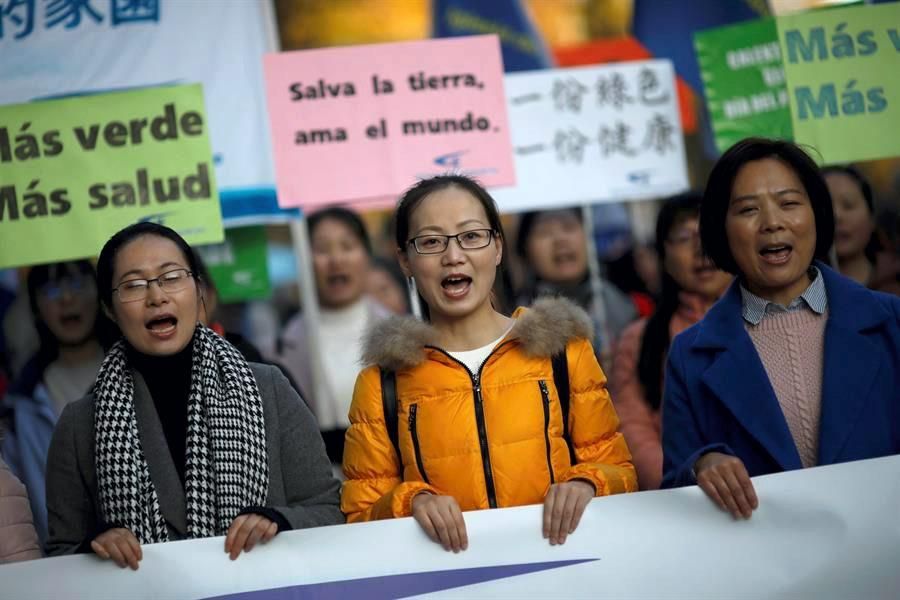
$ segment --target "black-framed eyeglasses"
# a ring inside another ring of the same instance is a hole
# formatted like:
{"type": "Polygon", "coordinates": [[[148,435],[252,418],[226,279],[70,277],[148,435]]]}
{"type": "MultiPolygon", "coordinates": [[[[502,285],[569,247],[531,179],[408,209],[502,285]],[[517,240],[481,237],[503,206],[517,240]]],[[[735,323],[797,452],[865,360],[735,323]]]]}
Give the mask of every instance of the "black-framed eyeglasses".
{"type": "Polygon", "coordinates": [[[168,271],[152,279],[133,279],[122,282],[111,291],[117,294],[120,302],[125,303],[138,301],[146,299],[151,283],[155,282],[163,292],[170,293],[177,292],[185,288],[193,273],[189,270],[181,268],[168,271]]]}
{"type": "Polygon", "coordinates": [[[440,254],[446,250],[451,239],[455,239],[461,248],[465,250],[471,250],[483,248],[490,244],[495,232],[490,228],[469,230],[452,235],[430,234],[418,236],[409,240],[407,244],[413,245],[417,253],[425,255],[440,254]]]}

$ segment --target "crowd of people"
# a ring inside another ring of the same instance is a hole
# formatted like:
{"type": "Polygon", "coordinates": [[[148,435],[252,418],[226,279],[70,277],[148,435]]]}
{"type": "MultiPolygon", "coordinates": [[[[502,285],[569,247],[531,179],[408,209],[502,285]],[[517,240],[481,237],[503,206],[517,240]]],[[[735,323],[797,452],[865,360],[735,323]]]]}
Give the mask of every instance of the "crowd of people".
{"type": "Polygon", "coordinates": [[[38,341],[28,361],[3,361],[7,380],[0,410],[0,562],[85,552],[137,570],[144,544],[225,535],[223,550],[233,559],[289,529],[412,516],[431,539],[454,553],[468,548],[465,511],[542,503],[542,522],[534,525],[551,544],[562,544],[576,530],[585,507],[594,497],[697,484],[716,505],[736,518],[749,518],[760,503],[752,476],[900,453],[900,261],[896,222],[877,218],[871,187],[853,167],[820,168],[792,142],[751,138],[734,145],[717,161],[703,191],[665,199],[658,213],[654,242],[657,280],[626,290],[591,274],[581,211],[566,209],[521,214],[515,239],[508,237],[490,192],[464,175],[442,175],[420,181],[401,196],[392,219],[394,256],[376,256],[364,222],[354,211],[336,206],[307,217],[319,311],[315,324],[301,310],[274,336],[249,339],[225,328],[217,317],[217,290],[199,256],[173,229],[145,222],[118,231],[100,250],[97,262],[79,261],[31,267],[25,289],[38,341]],[[515,290],[506,263],[513,255],[524,261],[526,273],[515,290]],[[308,340],[317,327],[319,378],[308,340]]]}

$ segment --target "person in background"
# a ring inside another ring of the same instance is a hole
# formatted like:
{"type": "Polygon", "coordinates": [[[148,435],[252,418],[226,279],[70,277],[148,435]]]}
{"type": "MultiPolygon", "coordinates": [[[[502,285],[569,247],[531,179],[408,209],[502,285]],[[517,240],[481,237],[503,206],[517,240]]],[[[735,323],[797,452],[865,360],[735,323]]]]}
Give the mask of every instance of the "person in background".
{"type": "Polygon", "coordinates": [[[704,251],[716,265],[738,278],[701,321],[676,337],[668,355],[663,404],[664,487],[698,484],[714,503],[737,518],[749,518],[759,502],[751,476],[878,457],[900,453],[900,298],[871,291],[822,263],[832,245],[834,230],[833,204],[816,163],[792,142],[748,137],[727,150],[712,169],[700,208],[700,233],[704,251]]]}
{"type": "Polygon", "coordinates": [[[871,186],[858,170],[849,166],[834,166],[824,168],[822,172],[832,198],[835,221],[834,248],[838,263],[837,268],[844,275],[863,285],[869,285],[872,278],[876,254],[879,248],[878,241],[874,234],[875,228],[874,202],[871,186]]]}
{"type": "MultiPolygon", "coordinates": [[[[34,526],[29,502],[26,490],[24,486],[9,469],[5,462],[0,457],[0,564],[41,558],[40,544],[34,526]]],[[[2,437],[2,428],[0,428],[0,437],[2,437]]]]}
{"type": "Polygon", "coordinates": [[[112,345],[118,335],[116,328],[100,311],[94,267],[87,260],[39,265],[31,268],[27,276],[27,292],[34,323],[39,339],[39,349],[12,383],[1,407],[8,420],[8,429],[2,443],[2,453],[11,470],[26,486],[36,529],[42,542],[47,539],[47,510],[45,500],[45,474],[48,448],[59,416],[66,406],[84,396],[92,385],[104,356],[104,349],[112,345]]]}
{"type": "Polygon", "coordinates": [[[648,317],[654,312],[656,305],[656,296],[652,289],[659,291],[658,286],[659,273],[657,267],[658,259],[655,252],[643,244],[635,242],[633,246],[629,247],[619,256],[611,260],[607,260],[605,266],[607,279],[619,290],[627,295],[637,310],[638,317],[643,318],[648,317]]]}
{"type": "MultiPolygon", "coordinates": [[[[517,253],[530,267],[526,283],[518,295],[518,304],[529,305],[539,297],[560,296],[570,299],[589,312],[593,310],[593,298],[587,258],[587,242],[582,224],[581,213],[577,208],[525,213],[521,217],[516,244],[517,253]]],[[[608,332],[612,338],[617,337],[625,327],[637,317],[635,306],[627,296],[607,280],[602,280],[602,287],[608,332]]]]}
{"type": "Polygon", "coordinates": [[[367,280],[367,294],[394,314],[410,314],[409,296],[405,280],[402,271],[396,261],[378,257],[373,257],[367,280]]]}
{"type": "Polygon", "coordinates": [[[355,212],[341,207],[330,207],[309,215],[307,219],[319,307],[320,350],[324,369],[324,381],[318,382],[319,388],[314,388],[307,338],[308,323],[301,313],[288,321],[270,358],[284,366],[307,395],[306,399],[315,413],[329,456],[334,464],[341,464],[345,432],[349,424],[348,414],[353,392],[353,382],[358,369],[361,352],[360,340],[366,326],[390,315],[389,311],[366,295],[371,256],[371,245],[363,222],[355,212]]]}
{"type": "Polygon", "coordinates": [[[881,212],[877,219],[875,234],[878,240],[878,249],[875,254],[874,268],[869,283],[870,289],[900,296],[900,215],[894,210],[888,209],[881,212]]]}
{"type": "Polygon", "coordinates": [[[689,193],[666,200],[659,212],[656,227],[656,253],[659,257],[662,276],[662,290],[659,304],[652,316],[629,325],[618,340],[610,385],[615,406],[621,420],[621,430],[632,454],[641,490],[658,489],[662,479],[663,454],[661,436],[661,408],[665,359],[672,339],[679,333],[700,320],[727,287],[732,278],[726,273],[715,268],[701,252],[699,229],[700,194],[689,193]]]}
{"type": "Polygon", "coordinates": [[[463,511],[544,503],[542,532],[552,545],[566,542],[591,498],[636,490],[636,476],[600,368],[590,343],[591,323],[585,312],[566,299],[540,299],[530,310],[518,309],[511,318],[496,309],[492,292],[503,258],[502,227],[494,201],[480,185],[465,176],[445,175],[421,181],[406,192],[397,208],[396,251],[405,274],[413,278],[427,309],[428,322],[398,316],[372,326],[366,337],[365,368],[357,379],[346,439],[342,509],[351,522],[413,516],[431,539],[456,552],[468,544],[463,511]],[[570,411],[565,421],[554,377],[553,356],[563,356],[570,411]],[[384,393],[393,398],[397,421],[386,422],[384,393]],[[383,376],[393,372],[394,393],[382,388],[383,376]]]}
{"type": "Polygon", "coordinates": [[[48,555],[91,552],[122,567],[138,568],[144,544],[225,535],[224,550],[232,559],[286,530],[343,523],[338,504],[339,483],[334,477],[312,415],[276,367],[247,362],[236,348],[200,322],[202,298],[194,252],[174,230],[152,222],[142,222],[118,231],[103,247],[98,262],[98,287],[103,307],[119,326],[124,336],[108,352],[89,394],[64,409],[53,436],[47,462],[48,555]]]}

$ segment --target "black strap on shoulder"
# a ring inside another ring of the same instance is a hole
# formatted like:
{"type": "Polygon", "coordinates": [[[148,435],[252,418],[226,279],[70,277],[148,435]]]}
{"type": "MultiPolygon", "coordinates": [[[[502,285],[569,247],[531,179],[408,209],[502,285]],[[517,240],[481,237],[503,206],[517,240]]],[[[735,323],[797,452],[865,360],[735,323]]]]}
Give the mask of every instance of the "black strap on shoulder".
{"type": "Polygon", "coordinates": [[[386,429],[399,461],[401,460],[399,444],[398,421],[398,408],[396,388],[396,375],[395,371],[381,368],[380,371],[383,409],[386,429]]]}
{"type": "Polygon", "coordinates": [[[569,430],[569,416],[570,394],[568,364],[566,350],[562,350],[551,357],[554,383],[559,399],[563,424],[563,435],[569,450],[571,465],[577,464],[574,449],[569,430]]]}

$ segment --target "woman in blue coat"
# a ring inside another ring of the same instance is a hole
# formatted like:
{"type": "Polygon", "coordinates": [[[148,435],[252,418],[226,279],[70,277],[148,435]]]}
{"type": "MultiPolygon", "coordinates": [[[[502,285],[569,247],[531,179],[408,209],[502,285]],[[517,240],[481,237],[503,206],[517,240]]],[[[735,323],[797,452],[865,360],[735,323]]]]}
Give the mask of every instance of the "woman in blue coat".
{"type": "Polygon", "coordinates": [[[737,143],[720,158],[710,176],[701,208],[700,224],[703,249],[717,266],[738,276],[724,296],[699,323],[677,336],[670,351],[666,372],[663,416],[664,488],[698,484],[716,504],[736,517],[748,518],[759,504],[750,477],[788,470],[900,454],[900,299],[866,289],[821,263],[833,241],[834,219],[830,195],[816,165],[800,148],[789,142],[750,138],[737,143]]]}

